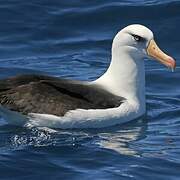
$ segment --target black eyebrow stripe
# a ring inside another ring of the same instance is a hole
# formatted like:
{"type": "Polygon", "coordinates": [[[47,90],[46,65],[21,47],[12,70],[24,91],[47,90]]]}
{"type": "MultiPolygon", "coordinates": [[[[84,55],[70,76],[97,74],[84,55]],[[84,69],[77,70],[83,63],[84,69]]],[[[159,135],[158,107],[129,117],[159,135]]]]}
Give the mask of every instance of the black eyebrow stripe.
{"type": "Polygon", "coordinates": [[[140,36],[136,34],[128,33],[132,36],[135,37],[136,36],[140,38],[142,40],[140,41],[145,41],[146,39],[145,38],[140,36]]]}

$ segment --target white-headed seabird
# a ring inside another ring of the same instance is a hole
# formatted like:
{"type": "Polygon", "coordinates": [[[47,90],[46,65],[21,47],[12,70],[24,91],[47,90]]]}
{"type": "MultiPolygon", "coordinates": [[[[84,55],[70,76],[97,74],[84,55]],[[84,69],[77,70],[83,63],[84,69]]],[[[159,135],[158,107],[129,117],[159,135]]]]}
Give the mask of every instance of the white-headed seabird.
{"type": "Polygon", "coordinates": [[[101,77],[94,81],[90,82],[85,82],[63,79],[41,75],[22,75],[1,80],[0,83],[0,115],[7,119],[11,123],[27,122],[28,120],[38,126],[45,126],[61,128],[98,128],[110,126],[123,123],[132,120],[141,116],[145,113],[145,81],[144,58],[148,56],[158,60],[163,64],[171,68],[175,69],[175,60],[161,51],[155,43],[152,31],[141,25],[130,25],[118,32],[113,41],[112,46],[112,57],[110,65],[106,72],[101,77]]]}

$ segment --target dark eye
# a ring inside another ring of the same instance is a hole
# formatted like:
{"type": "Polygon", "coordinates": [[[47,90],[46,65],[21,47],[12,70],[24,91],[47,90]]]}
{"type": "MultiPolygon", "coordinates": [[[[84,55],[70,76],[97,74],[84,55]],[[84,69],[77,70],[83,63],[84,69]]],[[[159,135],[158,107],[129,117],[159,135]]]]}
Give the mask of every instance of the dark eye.
{"type": "Polygon", "coordinates": [[[132,35],[134,39],[134,40],[138,42],[143,40],[143,38],[137,35],[132,35]]]}

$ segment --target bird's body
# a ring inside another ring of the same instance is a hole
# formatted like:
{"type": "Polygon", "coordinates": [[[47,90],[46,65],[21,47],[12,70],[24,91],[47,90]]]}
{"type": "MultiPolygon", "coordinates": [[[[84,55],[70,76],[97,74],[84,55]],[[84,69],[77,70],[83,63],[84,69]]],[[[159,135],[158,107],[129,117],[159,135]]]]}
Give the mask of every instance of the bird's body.
{"type": "Polygon", "coordinates": [[[143,58],[148,55],[157,59],[167,66],[174,68],[175,66],[175,61],[160,50],[155,43],[153,39],[153,33],[147,28],[141,25],[132,25],[122,29],[115,37],[112,46],[112,57],[110,65],[106,72],[101,77],[94,81],[90,82],[86,82],[67,80],[41,75],[23,75],[6,79],[0,81],[0,102],[1,106],[0,111],[0,115],[6,117],[9,122],[17,122],[18,118],[26,120],[29,119],[33,120],[34,124],[40,126],[47,126],[65,128],[92,128],[105,127],[123,123],[131,120],[143,115],[145,112],[145,81],[144,62],[143,58]]]}

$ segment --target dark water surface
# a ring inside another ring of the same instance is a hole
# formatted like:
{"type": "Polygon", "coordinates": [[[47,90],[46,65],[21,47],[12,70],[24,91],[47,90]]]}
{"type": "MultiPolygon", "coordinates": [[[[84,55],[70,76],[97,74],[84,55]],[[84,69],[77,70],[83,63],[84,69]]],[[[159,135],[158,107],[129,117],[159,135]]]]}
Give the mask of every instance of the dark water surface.
{"type": "Polygon", "coordinates": [[[0,0],[0,78],[22,73],[43,72],[51,75],[84,80],[92,80],[100,76],[106,69],[110,61],[110,49],[113,36],[122,28],[128,24],[141,23],[151,28],[154,33],[159,46],[173,56],[177,61],[177,70],[173,73],[154,61],[146,61],[146,77],[147,113],[146,117],[122,126],[96,130],[66,130],[43,128],[29,128],[10,126],[0,119],[0,179],[78,179],[131,179],[176,180],[180,179],[180,71],[179,67],[180,55],[180,1],[162,0],[136,0],[110,1],[100,0],[96,1],[70,0],[31,0],[27,1],[17,0],[0,0]]]}

